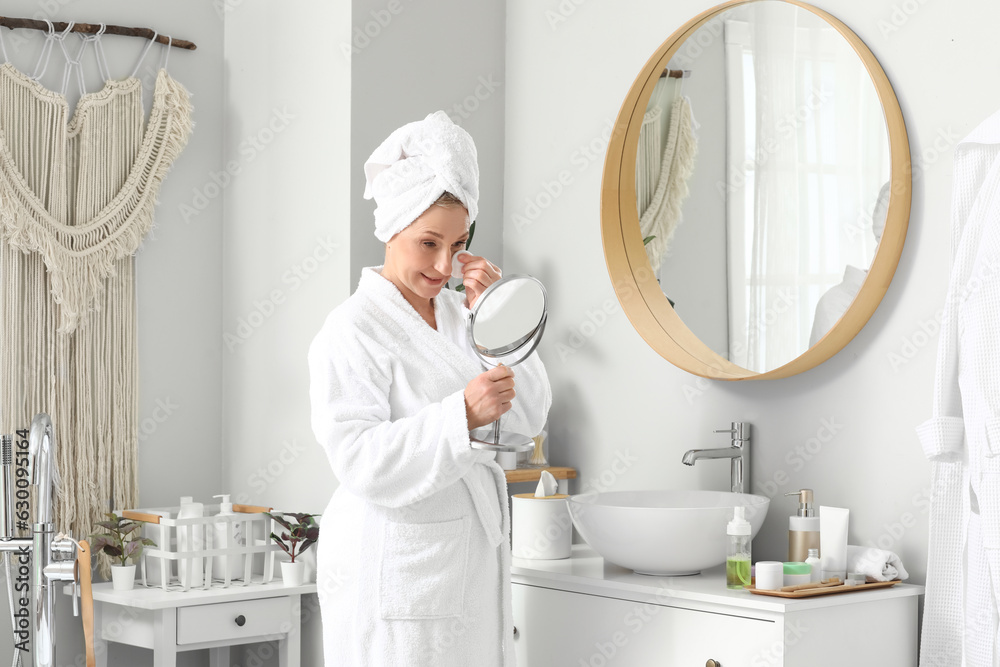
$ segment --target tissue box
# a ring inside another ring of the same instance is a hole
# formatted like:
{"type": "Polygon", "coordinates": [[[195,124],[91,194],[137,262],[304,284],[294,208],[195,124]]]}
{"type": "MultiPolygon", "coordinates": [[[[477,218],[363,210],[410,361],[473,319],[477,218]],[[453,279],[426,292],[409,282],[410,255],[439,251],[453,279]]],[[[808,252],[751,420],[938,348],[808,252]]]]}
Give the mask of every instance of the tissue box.
{"type": "Polygon", "coordinates": [[[512,496],[512,556],[516,558],[537,559],[561,559],[570,557],[572,540],[572,523],[567,504],[568,494],[557,494],[537,498],[533,493],[523,493],[512,496]]]}

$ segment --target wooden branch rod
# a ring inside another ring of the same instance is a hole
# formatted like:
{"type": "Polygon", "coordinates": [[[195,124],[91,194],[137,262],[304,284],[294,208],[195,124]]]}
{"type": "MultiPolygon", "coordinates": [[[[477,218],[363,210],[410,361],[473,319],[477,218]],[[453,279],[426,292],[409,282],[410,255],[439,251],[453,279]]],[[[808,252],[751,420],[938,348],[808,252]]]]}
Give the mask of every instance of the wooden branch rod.
{"type": "Polygon", "coordinates": [[[691,75],[691,70],[681,70],[671,69],[667,68],[661,73],[660,78],[689,78],[691,75]]]}
{"type": "MultiPolygon", "coordinates": [[[[21,28],[37,30],[47,32],[49,28],[48,24],[44,21],[32,19],[7,17],[0,16],[0,26],[5,26],[11,29],[21,28]]],[[[112,34],[138,37],[153,40],[155,33],[152,29],[105,25],[105,34],[112,34]]],[[[176,39],[170,40],[167,35],[159,34],[154,38],[156,42],[187,50],[193,50],[197,48],[194,43],[186,40],[176,39]]],[[[97,34],[100,29],[100,24],[75,23],[71,32],[89,34],[97,34]]],[[[52,22],[53,27],[56,32],[63,32],[69,24],[65,22],[52,22]]]]}

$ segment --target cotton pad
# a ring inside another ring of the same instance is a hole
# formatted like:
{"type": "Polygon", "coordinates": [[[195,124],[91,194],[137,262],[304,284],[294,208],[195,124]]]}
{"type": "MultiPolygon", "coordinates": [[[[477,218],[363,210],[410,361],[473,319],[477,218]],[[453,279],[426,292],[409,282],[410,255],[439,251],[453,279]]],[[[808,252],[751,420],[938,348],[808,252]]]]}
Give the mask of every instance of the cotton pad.
{"type": "Polygon", "coordinates": [[[458,259],[463,255],[472,255],[472,253],[466,250],[460,250],[453,256],[452,265],[452,271],[451,278],[458,280],[463,280],[463,269],[464,265],[458,259]]]}

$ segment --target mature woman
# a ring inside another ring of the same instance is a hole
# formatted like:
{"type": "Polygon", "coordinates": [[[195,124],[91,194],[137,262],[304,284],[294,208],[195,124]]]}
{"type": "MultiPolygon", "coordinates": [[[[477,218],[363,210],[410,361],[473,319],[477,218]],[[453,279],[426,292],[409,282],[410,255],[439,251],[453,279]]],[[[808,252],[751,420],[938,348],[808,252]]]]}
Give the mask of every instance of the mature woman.
{"type": "Polygon", "coordinates": [[[498,268],[480,256],[462,255],[464,293],[446,289],[454,254],[465,248],[470,222],[478,213],[478,169],[475,146],[470,136],[440,111],[394,131],[366,162],[366,197],[376,199],[376,236],[386,244],[384,266],[364,269],[356,292],[330,314],[310,349],[312,426],[340,483],[324,513],[318,552],[318,579],[327,667],[514,666],[509,572],[510,554],[506,481],[493,452],[470,449],[469,431],[504,416],[504,428],[531,435],[540,431],[552,401],[544,365],[534,354],[517,367],[516,388],[513,370],[500,366],[484,372],[465,336],[465,321],[478,296],[501,276],[498,268]]]}

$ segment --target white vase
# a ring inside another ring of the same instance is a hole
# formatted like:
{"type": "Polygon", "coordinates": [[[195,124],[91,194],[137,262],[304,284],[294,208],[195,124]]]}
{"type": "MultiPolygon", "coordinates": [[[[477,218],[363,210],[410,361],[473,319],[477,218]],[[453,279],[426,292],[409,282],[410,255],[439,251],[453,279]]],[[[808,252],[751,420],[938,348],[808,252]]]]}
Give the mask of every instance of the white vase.
{"type": "Polygon", "coordinates": [[[281,561],[281,568],[283,585],[287,587],[300,586],[304,583],[306,569],[304,562],[294,562],[296,563],[281,561]]]}
{"type": "Polygon", "coordinates": [[[136,565],[133,564],[129,565],[111,565],[112,574],[113,588],[116,591],[128,591],[133,589],[134,585],[136,565]]]}

